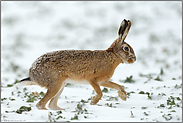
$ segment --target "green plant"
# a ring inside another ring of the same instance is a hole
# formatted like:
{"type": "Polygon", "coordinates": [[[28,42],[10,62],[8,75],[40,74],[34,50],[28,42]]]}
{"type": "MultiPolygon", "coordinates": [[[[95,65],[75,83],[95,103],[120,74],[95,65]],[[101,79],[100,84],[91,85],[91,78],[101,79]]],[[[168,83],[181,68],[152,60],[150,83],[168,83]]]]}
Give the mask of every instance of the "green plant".
{"type": "Polygon", "coordinates": [[[156,107],[158,108],[162,108],[160,107],[164,108],[166,106],[163,104],[159,104],[161,105],[156,107]]]}
{"type": "Polygon", "coordinates": [[[162,78],[161,80],[159,76],[157,76],[154,80],[158,81],[162,81],[162,78]]]}
{"type": "Polygon", "coordinates": [[[145,111],[144,114],[144,115],[148,116],[149,114],[148,115],[145,111]]]}
{"type": "Polygon", "coordinates": [[[149,80],[152,79],[155,74],[144,74],[140,73],[139,76],[141,77],[145,77],[149,79],[149,80]]]}
{"type": "Polygon", "coordinates": [[[108,91],[108,89],[104,87],[102,91],[103,92],[107,93],[108,91]]]}
{"type": "Polygon", "coordinates": [[[134,83],[135,81],[131,78],[133,78],[132,74],[129,78],[128,76],[124,82],[125,83],[134,83]]]}
{"type": "Polygon", "coordinates": [[[110,98],[105,100],[107,101],[111,101],[114,100],[118,101],[118,97],[111,97],[113,96],[109,97],[110,98]]]}
{"type": "Polygon", "coordinates": [[[7,84],[7,87],[11,87],[15,85],[18,81],[17,78],[13,84],[7,84]]]}
{"type": "Polygon", "coordinates": [[[141,91],[137,94],[145,94],[145,92],[143,91],[141,91]]]}
{"type": "Polygon", "coordinates": [[[163,69],[161,67],[160,74],[161,75],[165,74],[164,73],[163,69]]]}
{"type": "Polygon", "coordinates": [[[7,100],[7,98],[2,98],[1,101],[7,100]]]}
{"type": "Polygon", "coordinates": [[[16,113],[21,114],[22,114],[22,112],[26,111],[30,111],[31,109],[31,107],[21,106],[16,112],[15,110],[16,113]]]}
{"type": "Polygon", "coordinates": [[[147,92],[146,93],[143,91],[141,91],[137,94],[147,94],[148,98],[148,99],[152,99],[152,96],[150,96],[154,94],[153,93],[149,94],[151,93],[147,92]]]}
{"type": "Polygon", "coordinates": [[[76,110],[71,112],[77,112],[77,115],[82,114],[88,114],[88,113],[87,109],[86,109],[82,107],[86,104],[81,100],[83,102],[79,102],[76,107],[75,109],[76,110]]]}
{"type": "Polygon", "coordinates": [[[147,109],[149,107],[141,107],[141,109],[147,109]]]}
{"type": "Polygon", "coordinates": [[[104,104],[109,107],[117,108],[115,107],[117,106],[113,106],[111,102],[110,104],[108,103],[104,104]]]}
{"type": "Polygon", "coordinates": [[[41,93],[34,92],[38,94],[36,95],[32,94],[34,93],[28,94],[28,92],[26,92],[24,97],[28,97],[27,101],[25,102],[33,102],[38,100],[42,98],[45,94],[44,92],[39,92],[41,93]]]}
{"type": "Polygon", "coordinates": [[[71,117],[71,120],[78,120],[78,116],[76,115],[73,117],[71,117]]]}
{"type": "Polygon", "coordinates": [[[175,105],[175,101],[173,96],[169,96],[171,97],[167,99],[167,105],[175,105]]]}
{"type": "Polygon", "coordinates": [[[133,78],[132,74],[129,78],[128,76],[125,80],[120,80],[120,82],[129,83],[134,83],[136,81],[131,78],[133,78]]]}
{"type": "Polygon", "coordinates": [[[165,114],[161,116],[164,118],[165,118],[166,121],[168,121],[172,119],[172,118],[171,114],[166,114],[168,115],[165,114]]]}

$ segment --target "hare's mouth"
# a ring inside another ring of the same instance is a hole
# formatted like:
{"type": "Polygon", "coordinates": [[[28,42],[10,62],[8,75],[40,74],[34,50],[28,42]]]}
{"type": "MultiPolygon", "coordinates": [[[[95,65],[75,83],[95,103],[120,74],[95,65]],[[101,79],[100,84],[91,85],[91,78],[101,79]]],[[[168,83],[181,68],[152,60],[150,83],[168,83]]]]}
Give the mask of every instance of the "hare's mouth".
{"type": "Polygon", "coordinates": [[[130,64],[135,62],[136,61],[136,57],[131,57],[133,58],[129,58],[127,61],[127,63],[129,63],[130,64]]]}

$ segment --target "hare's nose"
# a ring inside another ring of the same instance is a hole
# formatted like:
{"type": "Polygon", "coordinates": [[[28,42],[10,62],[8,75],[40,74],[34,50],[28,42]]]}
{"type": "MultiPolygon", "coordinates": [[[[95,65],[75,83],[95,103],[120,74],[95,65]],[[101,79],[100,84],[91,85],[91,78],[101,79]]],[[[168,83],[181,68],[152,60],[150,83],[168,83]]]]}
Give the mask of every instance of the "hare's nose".
{"type": "Polygon", "coordinates": [[[132,55],[130,55],[130,57],[133,61],[134,63],[136,60],[136,56],[132,55]]]}
{"type": "Polygon", "coordinates": [[[136,57],[134,57],[133,59],[134,63],[136,61],[136,57]]]}

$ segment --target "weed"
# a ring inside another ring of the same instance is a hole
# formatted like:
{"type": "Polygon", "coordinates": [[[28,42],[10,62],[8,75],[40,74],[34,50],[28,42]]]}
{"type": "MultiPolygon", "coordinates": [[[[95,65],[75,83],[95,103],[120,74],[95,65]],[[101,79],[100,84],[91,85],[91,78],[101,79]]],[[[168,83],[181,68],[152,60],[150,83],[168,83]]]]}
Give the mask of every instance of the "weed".
{"type": "MultiPolygon", "coordinates": [[[[50,116],[54,115],[53,114],[52,112],[48,112],[48,121],[51,122],[56,122],[56,120],[50,116]]],[[[58,119],[59,119],[59,118],[58,117],[58,119]]]]}
{"type": "Polygon", "coordinates": [[[161,67],[160,74],[161,75],[165,74],[164,73],[163,69],[161,67]]]}
{"type": "Polygon", "coordinates": [[[10,101],[13,101],[16,100],[10,97],[9,98],[10,101]]]}
{"type": "Polygon", "coordinates": [[[45,94],[45,93],[41,91],[39,94],[42,98],[45,94]]]}
{"type": "Polygon", "coordinates": [[[144,115],[148,116],[149,114],[148,115],[145,111],[144,114],[144,115]]]}
{"type": "Polygon", "coordinates": [[[91,97],[89,98],[87,99],[90,100],[93,98],[91,97]]]}
{"type": "Polygon", "coordinates": [[[104,87],[102,91],[103,92],[107,93],[108,91],[108,89],[104,87]]]}
{"type": "Polygon", "coordinates": [[[14,85],[12,84],[7,84],[7,87],[12,87],[14,85]]]}
{"type": "Polygon", "coordinates": [[[127,92],[127,98],[129,98],[131,93],[129,92],[127,92]]]}
{"type": "Polygon", "coordinates": [[[182,100],[178,97],[175,98],[179,101],[180,101],[182,100]]]}
{"type": "Polygon", "coordinates": [[[158,81],[162,81],[162,78],[161,80],[159,76],[157,76],[154,80],[158,81]]]}
{"type": "Polygon", "coordinates": [[[72,86],[74,84],[68,83],[66,83],[65,87],[72,86]]]}
{"type": "Polygon", "coordinates": [[[77,112],[77,115],[82,114],[88,114],[88,113],[87,109],[83,109],[83,107],[85,104],[83,103],[86,103],[81,100],[82,101],[78,103],[76,108],[74,109],[76,110],[71,112],[77,112]],[[82,103],[81,104],[81,102],[82,102],[82,103]]]}
{"type": "Polygon", "coordinates": [[[171,110],[173,111],[169,111],[172,112],[177,112],[175,110],[171,110]]]}
{"type": "Polygon", "coordinates": [[[147,92],[146,93],[143,91],[141,91],[137,94],[147,94],[148,98],[148,99],[152,99],[152,96],[150,96],[154,94],[153,93],[149,94],[151,93],[147,92]]]}
{"type": "Polygon", "coordinates": [[[73,117],[71,117],[71,120],[78,120],[78,116],[76,115],[73,117]]]}
{"type": "Polygon", "coordinates": [[[62,112],[63,111],[57,111],[55,115],[55,111],[54,113],[50,112],[48,114],[48,121],[51,122],[56,122],[56,120],[61,119],[65,119],[65,117],[61,116],[62,112]],[[53,118],[53,116],[54,116],[54,117],[53,118]],[[55,117],[56,117],[56,118],[55,119],[55,117]]]}
{"type": "Polygon", "coordinates": [[[88,101],[81,99],[80,103],[81,102],[84,103],[88,103],[88,101]]]}
{"type": "Polygon", "coordinates": [[[177,84],[173,87],[177,89],[182,88],[182,83],[179,85],[178,86],[177,84]]]}
{"type": "Polygon", "coordinates": [[[156,107],[158,108],[162,108],[160,107],[164,108],[166,106],[163,104],[159,104],[161,105],[156,107]]]}
{"type": "Polygon", "coordinates": [[[25,88],[23,88],[24,93],[27,89],[26,86],[25,88]]]}
{"type": "Polygon", "coordinates": [[[7,87],[11,87],[15,85],[18,81],[17,78],[13,84],[7,84],[7,87]]]}
{"type": "Polygon", "coordinates": [[[128,76],[125,80],[120,80],[120,82],[129,83],[134,83],[136,81],[131,78],[133,78],[132,74],[129,78],[128,76]]]}
{"type": "Polygon", "coordinates": [[[116,108],[116,106],[112,106],[112,103],[108,104],[110,103],[105,103],[106,106],[116,108]]]}
{"type": "Polygon", "coordinates": [[[129,92],[127,92],[127,98],[129,98],[131,94],[132,93],[136,93],[133,91],[129,92]]]}
{"type": "Polygon", "coordinates": [[[166,94],[162,93],[157,94],[161,96],[166,96],[166,94]]]}
{"type": "Polygon", "coordinates": [[[38,92],[31,92],[33,93],[28,95],[28,92],[26,92],[24,97],[28,97],[28,98],[26,102],[33,102],[38,100],[39,99],[40,99],[45,95],[44,92],[36,93],[38,92]]]}
{"type": "Polygon", "coordinates": [[[167,103],[167,105],[175,105],[175,102],[174,97],[170,96],[170,98],[168,98],[167,103]]]}
{"type": "Polygon", "coordinates": [[[167,105],[171,106],[167,109],[172,109],[172,105],[174,107],[179,107],[181,106],[177,103],[175,103],[175,100],[182,102],[182,101],[179,97],[175,97],[172,96],[168,97],[167,101],[167,105]]]}
{"type": "Polygon", "coordinates": [[[165,118],[166,121],[168,121],[172,119],[172,118],[171,114],[167,114],[166,116],[165,114],[161,116],[164,118],[165,118]]]}
{"type": "Polygon", "coordinates": [[[141,109],[147,109],[149,107],[141,107],[141,109]]]}
{"type": "Polygon", "coordinates": [[[137,94],[145,94],[145,92],[143,91],[141,91],[137,94]]]}
{"type": "MultiPolygon", "coordinates": [[[[147,94],[149,99],[152,99],[152,97],[151,97],[149,92],[146,92],[146,94],[147,94]]],[[[152,92],[151,95],[153,94],[152,92]]]]}
{"type": "Polygon", "coordinates": [[[57,111],[58,116],[60,114],[62,114],[62,111],[57,111]]]}
{"type": "MultiPolygon", "coordinates": [[[[145,77],[149,79],[145,82],[146,84],[149,80],[153,79],[153,76],[157,75],[153,73],[147,74],[141,74],[140,72],[139,76],[141,77],[145,77]]],[[[159,75],[153,80],[160,81],[161,81],[163,80],[159,78],[161,77],[159,76],[164,75],[164,72],[162,68],[161,67],[159,75]]]]}
{"type": "Polygon", "coordinates": [[[129,77],[128,76],[124,82],[125,83],[134,83],[135,82],[132,78],[134,77],[132,76],[129,77]]]}
{"type": "Polygon", "coordinates": [[[22,114],[22,112],[26,111],[30,111],[31,109],[31,107],[21,106],[16,112],[15,110],[16,113],[21,114],[22,114]]]}
{"type": "Polygon", "coordinates": [[[62,115],[59,116],[56,118],[57,120],[64,117],[60,116],[62,115]]]}
{"type": "Polygon", "coordinates": [[[113,96],[109,97],[110,98],[105,100],[107,101],[111,101],[114,100],[118,101],[118,97],[111,97],[113,96]]]}
{"type": "Polygon", "coordinates": [[[149,79],[149,80],[152,79],[155,74],[141,74],[140,72],[139,76],[141,77],[145,77],[149,79]]]}
{"type": "Polygon", "coordinates": [[[1,101],[7,100],[7,98],[2,98],[1,101]]]}

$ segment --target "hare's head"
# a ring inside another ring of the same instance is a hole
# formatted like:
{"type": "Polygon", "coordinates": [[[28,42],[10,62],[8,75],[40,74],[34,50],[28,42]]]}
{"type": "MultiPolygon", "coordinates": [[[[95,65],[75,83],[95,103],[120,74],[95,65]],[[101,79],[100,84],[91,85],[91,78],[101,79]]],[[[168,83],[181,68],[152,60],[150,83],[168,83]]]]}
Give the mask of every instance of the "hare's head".
{"type": "Polygon", "coordinates": [[[136,57],[134,51],[132,47],[124,41],[128,33],[131,26],[131,23],[128,19],[128,21],[124,19],[122,22],[118,31],[118,39],[115,40],[108,50],[112,50],[123,62],[128,64],[133,63],[136,61],[136,57]]]}

